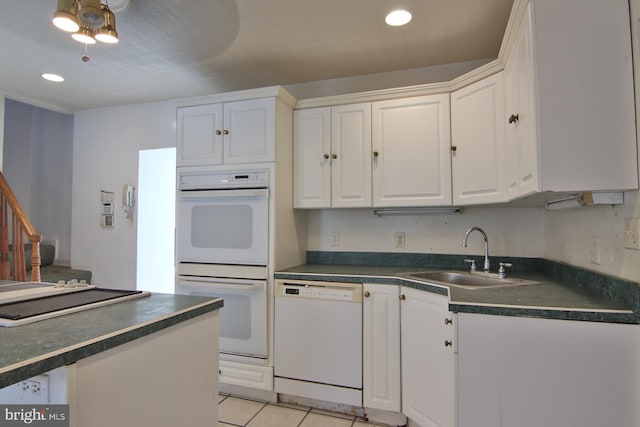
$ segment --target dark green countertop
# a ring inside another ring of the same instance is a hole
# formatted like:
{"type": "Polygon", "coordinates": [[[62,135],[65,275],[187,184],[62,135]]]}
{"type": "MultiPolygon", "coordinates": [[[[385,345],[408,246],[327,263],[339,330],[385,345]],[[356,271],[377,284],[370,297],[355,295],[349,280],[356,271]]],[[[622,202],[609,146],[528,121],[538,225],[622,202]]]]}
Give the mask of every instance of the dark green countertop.
{"type": "Polygon", "coordinates": [[[535,284],[519,286],[482,289],[469,289],[436,285],[403,277],[403,273],[420,271],[439,270],[444,268],[417,268],[404,265],[392,266],[321,264],[306,264],[275,273],[275,278],[288,279],[336,281],[356,283],[384,283],[402,285],[449,296],[449,307],[452,312],[460,312],[572,320],[576,320],[640,324],[638,312],[638,284],[630,282],[617,283],[617,279],[600,276],[593,279],[590,275],[582,279],[576,273],[571,276],[590,283],[569,283],[575,280],[564,280],[564,272],[556,272],[560,268],[555,264],[546,268],[546,273],[516,272],[510,276],[539,282],[535,284]],[[612,295],[611,289],[599,290],[596,285],[614,288],[623,288],[612,295]]]}
{"type": "Polygon", "coordinates": [[[181,295],[151,294],[150,296],[100,307],[16,327],[0,327],[0,388],[4,387],[68,364],[169,327],[187,320],[221,308],[223,304],[222,299],[181,295]]]}

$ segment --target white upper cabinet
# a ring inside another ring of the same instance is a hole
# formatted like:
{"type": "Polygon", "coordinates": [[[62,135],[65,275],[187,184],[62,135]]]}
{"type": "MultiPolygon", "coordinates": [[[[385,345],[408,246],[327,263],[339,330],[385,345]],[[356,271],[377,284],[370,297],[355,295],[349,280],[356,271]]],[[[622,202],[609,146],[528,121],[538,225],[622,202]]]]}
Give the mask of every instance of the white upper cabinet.
{"type": "Polygon", "coordinates": [[[376,102],[372,104],[373,207],[418,206],[447,205],[451,204],[451,172],[449,95],[445,94],[376,102]]]}
{"type": "Polygon", "coordinates": [[[276,98],[263,98],[214,104],[183,107],[177,109],[177,166],[235,164],[275,161],[276,129],[276,98]]]}
{"type": "Polygon", "coordinates": [[[222,164],[222,134],[221,130],[223,127],[222,104],[214,104],[177,108],[177,166],[216,164],[222,164]]]}
{"type": "Polygon", "coordinates": [[[371,107],[369,103],[363,103],[336,107],[326,107],[298,110],[294,111],[294,207],[301,208],[353,207],[371,207],[371,107]]]}
{"type": "Polygon", "coordinates": [[[330,160],[331,164],[332,186],[331,190],[333,207],[371,207],[371,107],[370,103],[355,104],[332,107],[331,118],[332,122],[331,129],[332,138],[330,160]]]}
{"type": "Polygon", "coordinates": [[[294,205],[299,208],[317,208],[338,207],[342,208],[449,205],[451,201],[451,176],[449,95],[435,95],[369,103],[362,103],[295,110],[294,116],[294,205]]]}
{"type": "Polygon", "coordinates": [[[505,74],[505,95],[510,198],[514,198],[541,191],[597,191],[634,189],[638,188],[638,175],[632,64],[628,2],[624,0],[568,0],[563,2],[547,1],[530,2],[524,11],[509,54],[505,74]]]}
{"type": "Polygon", "coordinates": [[[275,161],[275,152],[276,102],[275,97],[243,101],[229,102],[224,104],[223,154],[225,163],[250,163],[275,161]]]}
{"type": "Polygon", "coordinates": [[[517,28],[512,48],[505,69],[505,114],[502,122],[506,130],[507,156],[507,190],[510,199],[531,194],[540,190],[538,142],[537,126],[536,89],[535,81],[532,24],[529,6],[517,28]]]}
{"type": "Polygon", "coordinates": [[[504,117],[504,92],[503,73],[501,72],[451,93],[452,171],[453,205],[466,205],[507,202],[507,168],[504,117]]]}
{"type": "Polygon", "coordinates": [[[321,107],[294,111],[294,208],[322,208],[331,206],[331,107],[321,107]]]}

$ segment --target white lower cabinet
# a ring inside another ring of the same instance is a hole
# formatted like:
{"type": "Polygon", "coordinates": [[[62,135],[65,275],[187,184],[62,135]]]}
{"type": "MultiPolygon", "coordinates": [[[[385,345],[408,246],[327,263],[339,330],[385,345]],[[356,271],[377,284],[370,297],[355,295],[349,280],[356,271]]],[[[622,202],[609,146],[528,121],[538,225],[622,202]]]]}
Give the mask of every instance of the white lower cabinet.
{"type": "Polygon", "coordinates": [[[454,427],[456,422],[455,395],[456,360],[454,352],[455,340],[455,315],[448,310],[448,297],[403,286],[401,286],[401,352],[402,384],[402,411],[411,421],[409,425],[418,425],[422,427],[454,427]]]}
{"type": "Polygon", "coordinates": [[[637,385],[640,377],[639,363],[640,335],[636,325],[482,315],[460,313],[457,318],[459,345],[457,349],[458,379],[458,427],[565,427],[640,426],[640,413],[637,403],[640,399],[640,392],[637,385]]]}
{"type": "Polygon", "coordinates": [[[369,408],[394,412],[401,412],[400,390],[400,313],[399,286],[384,284],[365,284],[363,286],[363,403],[365,408],[369,408]]]}

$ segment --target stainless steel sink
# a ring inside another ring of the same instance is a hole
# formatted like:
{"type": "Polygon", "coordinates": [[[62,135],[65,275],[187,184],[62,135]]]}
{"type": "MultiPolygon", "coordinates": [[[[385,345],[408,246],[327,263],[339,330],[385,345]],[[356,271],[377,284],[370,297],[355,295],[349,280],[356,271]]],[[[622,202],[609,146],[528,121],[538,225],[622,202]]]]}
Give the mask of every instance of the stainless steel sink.
{"type": "Polygon", "coordinates": [[[534,284],[539,282],[509,277],[505,278],[500,278],[496,275],[488,273],[470,273],[451,271],[427,271],[425,272],[420,272],[404,273],[403,276],[413,279],[431,283],[471,289],[516,286],[534,284]]]}

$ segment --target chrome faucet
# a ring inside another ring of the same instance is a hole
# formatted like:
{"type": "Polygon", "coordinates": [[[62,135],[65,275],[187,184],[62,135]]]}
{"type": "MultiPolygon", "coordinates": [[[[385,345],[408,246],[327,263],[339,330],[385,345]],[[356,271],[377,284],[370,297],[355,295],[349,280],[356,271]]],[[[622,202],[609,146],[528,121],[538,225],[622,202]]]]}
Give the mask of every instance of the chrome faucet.
{"type": "Polygon", "coordinates": [[[490,270],[489,252],[488,245],[488,239],[486,234],[481,228],[477,227],[472,227],[466,231],[462,244],[462,247],[467,247],[467,241],[469,236],[473,231],[477,231],[481,233],[484,239],[484,271],[488,273],[490,270]]]}

